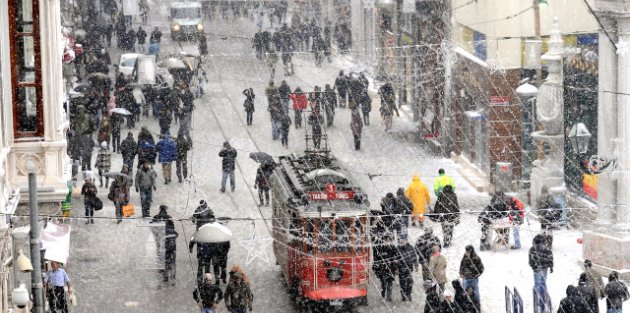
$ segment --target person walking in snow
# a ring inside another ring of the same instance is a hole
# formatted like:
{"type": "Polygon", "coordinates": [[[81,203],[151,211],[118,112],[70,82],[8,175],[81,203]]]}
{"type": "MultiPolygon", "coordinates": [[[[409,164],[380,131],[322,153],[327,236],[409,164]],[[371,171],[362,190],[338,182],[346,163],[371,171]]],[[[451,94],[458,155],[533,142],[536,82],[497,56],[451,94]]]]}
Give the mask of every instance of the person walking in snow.
{"type": "Polygon", "coordinates": [[[599,299],[596,294],[595,289],[589,283],[586,274],[582,273],[579,277],[577,289],[580,298],[584,299],[590,311],[587,311],[587,313],[599,313],[599,308],[598,301],[599,299]]]}
{"type": "Polygon", "coordinates": [[[446,174],[444,169],[440,168],[438,171],[438,176],[434,181],[434,192],[437,198],[438,198],[442,191],[445,186],[450,185],[455,192],[456,187],[455,183],[451,177],[446,174]]]}
{"type": "Polygon", "coordinates": [[[364,125],[359,110],[355,107],[351,109],[351,122],[350,124],[352,132],[354,142],[354,146],[355,150],[360,150],[361,146],[361,138],[363,126],[364,125]]]}
{"type": "Polygon", "coordinates": [[[268,181],[269,177],[266,175],[266,171],[262,168],[268,165],[261,164],[257,171],[254,186],[255,189],[258,189],[258,193],[260,202],[260,206],[269,206],[269,194],[270,186],[268,181]],[[263,198],[264,195],[264,200],[263,198]]]}
{"type": "Polygon", "coordinates": [[[463,289],[465,290],[472,286],[473,292],[473,300],[474,300],[478,310],[480,310],[479,277],[483,274],[484,270],[484,266],[482,260],[476,253],[472,245],[467,245],[465,249],[465,253],[460,263],[459,273],[461,278],[463,279],[463,289]]]}
{"type": "Polygon", "coordinates": [[[243,90],[243,95],[246,97],[243,105],[245,110],[246,116],[246,121],[248,126],[251,126],[253,121],[253,114],[255,110],[255,106],[254,102],[255,96],[254,92],[252,88],[251,88],[243,90]]]}
{"type": "Polygon", "coordinates": [[[201,313],[215,313],[218,305],[223,298],[223,293],[217,284],[214,283],[212,274],[206,272],[202,283],[198,283],[197,287],[193,292],[193,298],[198,305],[201,310],[201,313]]]}
{"type": "Polygon", "coordinates": [[[418,221],[420,227],[423,227],[424,217],[424,213],[426,212],[426,208],[430,206],[430,195],[427,187],[421,180],[419,176],[415,175],[412,177],[412,181],[409,185],[406,190],[406,196],[410,199],[413,204],[412,217],[412,226],[416,226],[416,221],[418,221]]]}
{"type": "Polygon", "coordinates": [[[314,149],[320,149],[322,133],[322,129],[321,125],[323,122],[322,118],[318,111],[314,111],[309,115],[308,120],[308,124],[311,125],[311,133],[313,144],[314,149]]]}
{"type": "Polygon", "coordinates": [[[287,111],[287,113],[282,113],[282,115],[280,119],[280,129],[281,143],[284,147],[288,149],[288,141],[291,122],[290,118],[287,111]]]}
{"type": "Polygon", "coordinates": [[[608,278],[609,282],[604,289],[604,293],[606,297],[606,301],[607,313],[622,313],[623,307],[623,303],[629,299],[630,295],[627,286],[623,282],[619,281],[619,273],[616,271],[612,271],[608,278]]]}
{"type": "Polygon", "coordinates": [[[335,108],[337,105],[336,93],[330,86],[330,85],[326,83],[323,95],[323,102],[326,116],[327,126],[328,127],[332,126],[333,124],[335,113],[335,108]]]}
{"type": "Polygon", "coordinates": [[[127,165],[131,175],[131,173],[135,157],[138,151],[138,147],[133,137],[133,132],[128,132],[127,138],[123,140],[120,145],[119,150],[122,156],[123,160],[123,164],[127,165]]]}
{"type": "Polygon", "coordinates": [[[396,248],[391,241],[392,239],[390,235],[384,234],[380,243],[373,247],[374,259],[372,268],[375,274],[381,283],[381,297],[389,302],[392,302],[392,295],[393,283],[395,279],[394,273],[396,272],[396,261],[397,253],[396,248]]]}
{"type": "Polygon", "coordinates": [[[584,259],[584,270],[583,274],[585,274],[589,284],[594,288],[597,299],[600,299],[604,298],[604,288],[605,286],[601,275],[598,274],[592,267],[592,261],[589,259],[584,259]]]}
{"type": "Polygon", "coordinates": [[[431,214],[432,220],[440,223],[441,224],[444,237],[444,247],[449,247],[451,242],[454,226],[460,223],[460,210],[456,194],[453,191],[451,186],[447,185],[439,196],[434,208],[433,214],[431,214]]]}
{"type": "Polygon", "coordinates": [[[253,298],[253,294],[250,287],[250,284],[243,272],[235,272],[230,279],[224,294],[224,299],[227,309],[231,313],[247,313],[248,311],[252,311],[253,298]]]}
{"type": "MultiPolygon", "coordinates": [[[[436,243],[432,247],[432,252],[429,261],[428,269],[429,268],[430,277],[435,280],[438,285],[440,293],[444,293],[444,287],[448,280],[446,275],[447,261],[445,257],[441,254],[441,250],[440,245],[436,243]]],[[[441,299],[443,298],[441,295],[441,299]]]]}
{"type": "Polygon", "coordinates": [[[346,76],[345,76],[343,71],[340,71],[338,76],[335,80],[334,87],[337,91],[337,93],[339,96],[339,107],[344,108],[345,108],[347,101],[348,88],[348,84],[346,76]]]}
{"type": "Polygon", "coordinates": [[[397,195],[396,198],[398,208],[398,212],[400,212],[401,216],[401,225],[400,230],[399,237],[403,239],[408,239],[408,232],[409,218],[412,213],[413,204],[409,198],[405,194],[405,188],[401,187],[396,192],[397,195]]]}
{"type": "Polygon", "coordinates": [[[293,102],[293,108],[295,116],[294,119],[296,129],[302,127],[302,111],[307,107],[308,103],[307,96],[302,91],[300,87],[297,87],[294,92],[290,96],[290,98],[293,102]]]}
{"type": "Polygon", "coordinates": [[[541,294],[545,294],[547,290],[546,280],[549,272],[553,273],[554,262],[553,253],[545,243],[542,235],[538,234],[533,239],[533,245],[529,251],[529,264],[534,273],[534,288],[541,294]]]}
{"type": "Polygon", "coordinates": [[[165,254],[164,260],[165,266],[162,277],[162,281],[171,285],[171,286],[175,286],[176,270],[176,245],[178,234],[175,229],[173,218],[167,213],[168,207],[165,205],[161,205],[158,215],[153,216],[152,223],[159,222],[164,222],[165,224],[164,240],[165,254]]]}
{"type": "Polygon", "coordinates": [[[419,268],[419,265],[416,252],[412,245],[405,239],[402,239],[397,249],[399,254],[398,258],[398,265],[399,285],[400,283],[402,301],[412,301],[412,292],[414,280],[413,279],[413,271],[419,268]]]}
{"type": "Polygon", "coordinates": [[[235,189],[235,176],[234,178],[235,164],[237,155],[237,151],[230,146],[229,142],[223,142],[223,148],[220,152],[218,156],[222,158],[222,176],[221,187],[220,191],[224,193],[228,177],[230,178],[231,190],[233,193],[235,189]]]}
{"type": "Polygon", "coordinates": [[[90,223],[94,223],[93,215],[94,217],[94,206],[96,201],[97,195],[97,189],[93,182],[93,177],[88,177],[85,181],[84,185],[82,186],[81,193],[84,197],[84,203],[86,220],[86,224],[90,223]]]}
{"type": "Polygon", "coordinates": [[[103,177],[105,177],[105,187],[107,188],[109,184],[109,177],[105,175],[110,171],[111,165],[111,152],[109,151],[107,142],[103,141],[100,145],[100,148],[97,154],[95,165],[95,168],[98,169],[100,187],[103,187],[103,177]]]}
{"type": "Polygon", "coordinates": [[[148,161],[145,161],[141,169],[138,170],[135,179],[135,188],[136,192],[140,193],[141,204],[142,210],[142,217],[150,217],[150,209],[152,201],[152,194],[156,189],[156,180],[157,176],[156,172],[152,168],[148,161]]]}
{"type": "Polygon", "coordinates": [[[176,143],[177,152],[176,167],[176,173],[178,178],[178,182],[182,183],[183,179],[186,179],[188,175],[187,156],[188,151],[192,149],[192,144],[193,146],[192,140],[189,134],[182,134],[180,133],[177,138],[176,143]]]}
{"type": "Polygon", "coordinates": [[[433,279],[429,270],[429,262],[432,252],[434,244],[440,246],[440,241],[438,237],[433,234],[433,229],[429,227],[425,229],[425,232],[417,240],[415,246],[416,251],[418,255],[419,262],[422,267],[423,280],[433,279]]]}
{"type": "Polygon", "coordinates": [[[171,182],[172,162],[177,160],[177,143],[173,139],[168,132],[160,136],[163,138],[156,144],[156,149],[159,154],[159,161],[162,165],[163,175],[165,181],[164,184],[168,184],[171,182]]]}

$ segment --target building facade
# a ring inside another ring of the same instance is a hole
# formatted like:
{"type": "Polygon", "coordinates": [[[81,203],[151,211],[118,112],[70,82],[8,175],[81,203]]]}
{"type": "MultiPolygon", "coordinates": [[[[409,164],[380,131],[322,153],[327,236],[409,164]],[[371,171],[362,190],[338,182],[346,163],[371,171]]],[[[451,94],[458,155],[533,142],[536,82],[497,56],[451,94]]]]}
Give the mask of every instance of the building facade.
{"type": "MultiPolygon", "coordinates": [[[[59,210],[59,205],[68,192],[67,188],[71,170],[70,161],[67,155],[66,130],[68,124],[63,110],[64,88],[61,65],[63,47],[61,29],[60,4],[58,0],[9,0],[0,2],[0,194],[0,209],[3,215],[0,219],[0,259],[5,260],[11,256],[11,226],[28,223],[28,219],[10,219],[28,199],[28,173],[32,171],[38,174],[38,196],[40,211],[53,214],[59,210]]],[[[5,312],[9,311],[8,296],[13,288],[10,275],[2,275],[0,311],[5,312]]],[[[8,268],[0,268],[2,273],[12,273],[8,268]]]]}

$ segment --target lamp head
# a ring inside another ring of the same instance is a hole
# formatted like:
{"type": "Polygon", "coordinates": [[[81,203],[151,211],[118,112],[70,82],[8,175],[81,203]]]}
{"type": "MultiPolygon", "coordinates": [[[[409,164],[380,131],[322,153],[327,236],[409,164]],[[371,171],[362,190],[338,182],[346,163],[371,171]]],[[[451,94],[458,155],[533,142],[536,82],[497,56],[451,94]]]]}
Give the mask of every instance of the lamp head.
{"type": "Polygon", "coordinates": [[[28,305],[29,301],[29,295],[28,291],[23,283],[20,283],[19,287],[14,289],[12,293],[12,301],[14,305],[21,309],[25,308],[28,305]]]}
{"type": "Polygon", "coordinates": [[[587,127],[582,123],[578,123],[573,125],[568,137],[569,137],[572,147],[575,152],[579,154],[586,154],[588,151],[589,142],[591,137],[591,134],[587,127]]]}
{"type": "Polygon", "coordinates": [[[24,254],[23,250],[19,249],[21,250],[18,250],[18,256],[16,262],[17,268],[22,272],[29,272],[33,271],[33,267],[32,263],[28,257],[24,254]]]}

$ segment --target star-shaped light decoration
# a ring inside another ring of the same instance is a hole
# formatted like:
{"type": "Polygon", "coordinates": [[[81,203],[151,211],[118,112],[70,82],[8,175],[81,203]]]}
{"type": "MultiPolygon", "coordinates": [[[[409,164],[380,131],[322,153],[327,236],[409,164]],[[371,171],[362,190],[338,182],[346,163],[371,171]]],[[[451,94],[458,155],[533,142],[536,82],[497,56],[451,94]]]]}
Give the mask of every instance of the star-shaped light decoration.
{"type": "Polygon", "coordinates": [[[248,250],[248,254],[246,264],[249,265],[254,259],[258,258],[267,263],[269,263],[269,259],[268,255],[266,251],[267,247],[272,243],[273,239],[269,238],[257,238],[256,233],[256,229],[255,222],[252,222],[254,226],[253,228],[252,235],[250,240],[242,240],[238,243],[243,247],[248,250]]]}
{"type": "Polygon", "coordinates": [[[487,62],[487,63],[489,67],[490,74],[494,74],[497,73],[505,75],[504,74],[506,73],[506,69],[504,65],[505,63],[504,59],[494,59],[496,60],[491,60],[487,62]]]}

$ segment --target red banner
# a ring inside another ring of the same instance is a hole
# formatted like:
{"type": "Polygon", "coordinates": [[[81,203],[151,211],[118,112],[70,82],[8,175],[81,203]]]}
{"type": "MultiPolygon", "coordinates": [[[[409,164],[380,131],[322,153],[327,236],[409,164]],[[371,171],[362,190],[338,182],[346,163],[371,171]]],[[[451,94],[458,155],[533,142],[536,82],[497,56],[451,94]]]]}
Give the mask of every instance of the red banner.
{"type": "Polygon", "coordinates": [[[308,196],[309,194],[310,200],[348,200],[353,199],[355,193],[352,191],[337,191],[333,193],[329,193],[325,191],[321,191],[323,192],[307,192],[308,196]]]}

